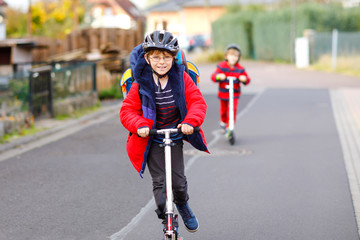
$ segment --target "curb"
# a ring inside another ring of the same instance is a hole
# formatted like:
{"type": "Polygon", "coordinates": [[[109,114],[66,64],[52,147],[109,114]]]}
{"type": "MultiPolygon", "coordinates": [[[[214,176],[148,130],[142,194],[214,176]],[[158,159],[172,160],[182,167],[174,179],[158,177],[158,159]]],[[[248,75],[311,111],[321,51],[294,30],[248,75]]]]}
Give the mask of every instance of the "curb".
{"type": "Polygon", "coordinates": [[[343,92],[340,90],[332,90],[330,93],[332,105],[334,110],[333,112],[339,136],[341,146],[343,151],[343,155],[349,184],[350,191],[352,199],[354,211],[358,229],[358,233],[360,236],[360,132],[356,125],[355,120],[346,102],[343,92]]]}
{"type": "Polygon", "coordinates": [[[42,138],[59,132],[67,128],[73,127],[77,125],[83,124],[83,123],[100,117],[106,115],[110,114],[114,114],[114,111],[119,111],[122,104],[122,100],[121,102],[105,106],[101,106],[100,109],[95,112],[85,115],[77,119],[70,119],[62,121],[56,126],[43,130],[32,135],[25,136],[7,143],[1,144],[0,147],[0,154],[7,151],[38,140],[42,138]]]}

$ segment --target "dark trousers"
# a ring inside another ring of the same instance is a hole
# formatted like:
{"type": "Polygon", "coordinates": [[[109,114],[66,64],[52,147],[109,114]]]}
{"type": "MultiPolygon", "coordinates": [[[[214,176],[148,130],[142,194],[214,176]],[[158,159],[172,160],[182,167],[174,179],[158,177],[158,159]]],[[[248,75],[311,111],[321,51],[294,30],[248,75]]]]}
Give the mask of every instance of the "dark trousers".
{"type": "MultiPolygon", "coordinates": [[[[164,147],[162,147],[157,143],[153,142],[148,157],[147,164],[152,178],[153,188],[153,192],[157,208],[156,212],[159,218],[163,219],[165,216],[166,195],[165,174],[165,158],[164,147]]],[[[175,204],[181,205],[186,203],[189,198],[187,191],[187,181],[184,172],[183,144],[184,143],[176,143],[176,145],[171,147],[172,179],[172,185],[174,200],[175,204]]]]}

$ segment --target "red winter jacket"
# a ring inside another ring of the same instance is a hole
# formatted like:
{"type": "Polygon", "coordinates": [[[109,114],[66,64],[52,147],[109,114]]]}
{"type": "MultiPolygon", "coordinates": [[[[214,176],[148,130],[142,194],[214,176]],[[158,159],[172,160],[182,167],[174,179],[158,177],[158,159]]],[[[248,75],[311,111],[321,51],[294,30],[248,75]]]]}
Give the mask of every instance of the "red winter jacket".
{"type": "MultiPolygon", "coordinates": [[[[229,84],[228,80],[221,81],[216,79],[216,75],[222,73],[226,75],[226,77],[230,76],[234,77],[239,78],[240,74],[246,76],[247,80],[247,81],[242,84],[246,85],[250,83],[250,79],[245,70],[238,62],[234,67],[230,67],[230,66],[227,61],[224,61],[219,63],[215,71],[211,76],[212,81],[215,82],[219,83],[218,96],[219,99],[228,101],[229,99],[229,90],[225,87],[229,84]]],[[[238,80],[234,82],[234,98],[239,98],[241,94],[241,90],[240,81],[239,82],[238,80]]]]}
{"type": "MultiPolygon", "coordinates": [[[[127,153],[134,167],[141,175],[144,171],[146,167],[147,157],[152,141],[152,137],[142,138],[137,135],[137,129],[141,127],[148,127],[152,130],[156,125],[156,118],[155,91],[153,84],[153,75],[150,66],[145,62],[144,57],[140,54],[139,61],[135,68],[134,76],[136,80],[132,85],[128,94],[123,101],[120,113],[120,119],[125,128],[129,130],[129,134],[127,142],[127,153]]],[[[194,83],[190,76],[184,72],[184,67],[174,63],[168,74],[169,79],[168,83],[171,86],[176,104],[180,112],[181,123],[187,123],[194,127],[201,126],[205,118],[207,105],[200,91],[194,83]]],[[[201,129],[200,132],[189,135],[184,135],[184,140],[188,141],[191,145],[200,150],[208,152],[205,139],[201,129]]]]}

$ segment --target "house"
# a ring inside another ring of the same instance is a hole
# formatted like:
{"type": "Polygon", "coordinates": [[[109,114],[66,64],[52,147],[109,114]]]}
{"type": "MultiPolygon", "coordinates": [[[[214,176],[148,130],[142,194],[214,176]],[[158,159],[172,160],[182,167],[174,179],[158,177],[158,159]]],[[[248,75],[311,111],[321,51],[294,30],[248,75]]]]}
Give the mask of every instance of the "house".
{"type": "Polygon", "coordinates": [[[91,5],[90,12],[90,21],[91,27],[96,28],[113,28],[132,29],[137,28],[137,26],[145,21],[145,19],[143,15],[140,11],[131,1],[127,0],[89,0],[89,4],[91,5]]]}
{"type": "Polygon", "coordinates": [[[0,85],[7,85],[8,79],[12,78],[15,74],[23,76],[27,74],[28,71],[31,67],[31,63],[33,60],[32,51],[33,49],[46,48],[47,46],[40,44],[33,40],[29,39],[6,39],[0,41],[0,85]]]}
{"type": "Polygon", "coordinates": [[[226,13],[226,8],[228,5],[241,4],[270,4],[277,0],[171,0],[169,1],[160,3],[145,10],[147,14],[147,32],[151,32],[155,30],[165,29],[176,35],[181,39],[185,36],[187,37],[196,35],[211,36],[211,23],[226,13]]]}

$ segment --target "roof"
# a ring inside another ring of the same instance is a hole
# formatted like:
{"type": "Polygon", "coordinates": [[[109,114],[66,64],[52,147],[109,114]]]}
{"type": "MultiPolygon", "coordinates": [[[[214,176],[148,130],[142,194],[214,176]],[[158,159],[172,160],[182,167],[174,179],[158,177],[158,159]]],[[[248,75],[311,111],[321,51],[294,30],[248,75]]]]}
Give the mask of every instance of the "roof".
{"type": "Polygon", "coordinates": [[[26,48],[39,48],[46,47],[46,45],[40,44],[33,40],[29,39],[6,39],[0,41],[0,47],[9,47],[16,46],[26,48]]]}
{"type": "Polygon", "coordinates": [[[0,0],[0,6],[7,6],[7,4],[4,0],[0,0]]]}
{"type": "Polygon", "coordinates": [[[123,10],[127,12],[127,14],[133,18],[135,20],[144,20],[144,17],[140,10],[130,1],[128,0],[116,0],[117,3],[121,6],[123,10]]]}
{"type": "Polygon", "coordinates": [[[146,19],[145,18],[141,11],[137,8],[135,4],[134,4],[129,0],[90,0],[88,1],[94,5],[104,5],[110,7],[120,7],[133,19],[137,21],[137,20],[141,20],[143,21],[146,19]]]}
{"type": "Polygon", "coordinates": [[[171,1],[162,2],[152,6],[146,9],[147,12],[158,12],[179,11],[185,7],[204,7],[206,3],[206,1],[208,1],[209,5],[212,6],[225,6],[235,4],[241,4],[245,5],[252,4],[271,4],[280,0],[170,0],[171,1]]]}
{"type": "Polygon", "coordinates": [[[179,11],[183,8],[184,2],[186,2],[186,0],[169,0],[171,1],[162,2],[154,5],[146,9],[146,11],[153,12],[151,11],[160,12],[179,11]]]}

